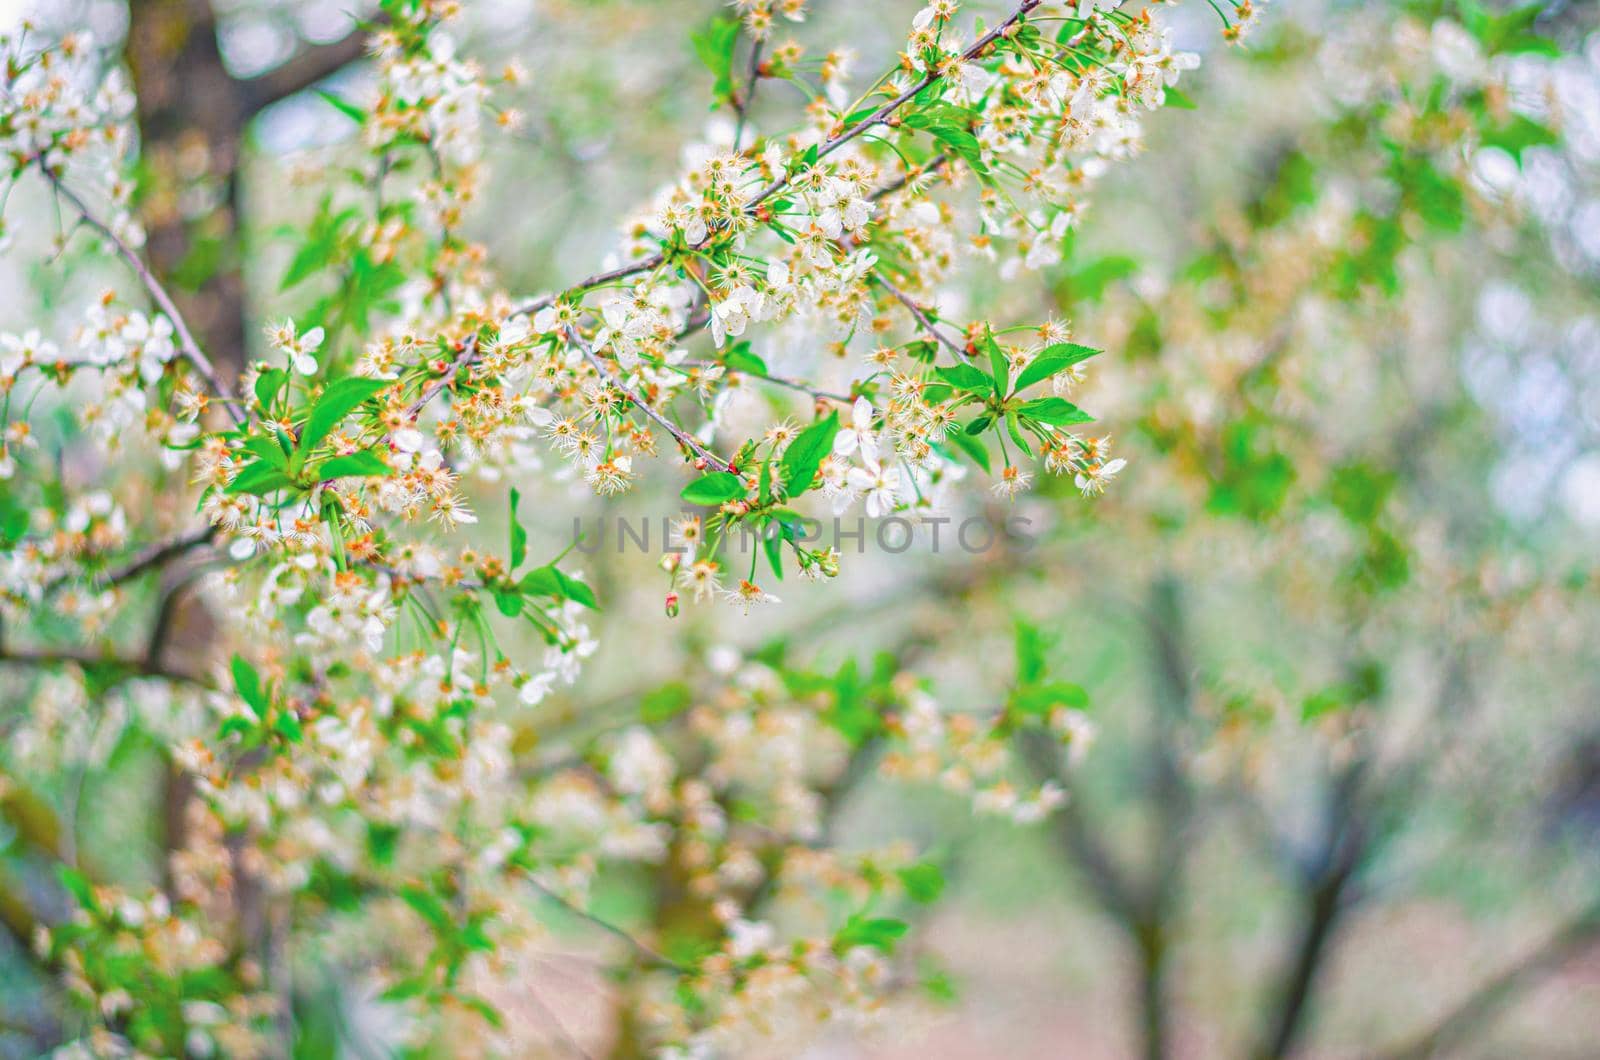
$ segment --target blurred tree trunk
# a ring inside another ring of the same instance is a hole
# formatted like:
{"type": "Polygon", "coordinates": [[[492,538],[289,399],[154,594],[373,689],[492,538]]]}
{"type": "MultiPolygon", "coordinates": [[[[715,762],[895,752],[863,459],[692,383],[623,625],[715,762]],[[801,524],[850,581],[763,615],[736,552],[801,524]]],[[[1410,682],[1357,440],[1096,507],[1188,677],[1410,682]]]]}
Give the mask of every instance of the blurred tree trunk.
{"type": "Polygon", "coordinates": [[[127,55],[137,94],[143,177],[141,209],[148,234],[147,255],[156,274],[170,289],[203,346],[226,378],[236,377],[246,361],[246,306],[241,264],[243,256],[238,212],[240,147],[251,104],[246,86],[226,72],[218,46],[215,19],[209,0],[131,0],[127,55]]]}

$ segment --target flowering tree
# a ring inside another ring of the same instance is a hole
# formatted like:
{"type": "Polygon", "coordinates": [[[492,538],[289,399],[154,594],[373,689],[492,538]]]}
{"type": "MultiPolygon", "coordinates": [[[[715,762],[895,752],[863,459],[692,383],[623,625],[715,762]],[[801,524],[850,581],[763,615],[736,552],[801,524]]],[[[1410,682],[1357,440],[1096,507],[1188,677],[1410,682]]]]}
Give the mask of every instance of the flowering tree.
{"type": "MultiPolygon", "coordinates": [[[[138,729],[169,754],[162,886],[141,890],[102,880],[66,837],[17,809],[39,851],[57,856],[73,911],[55,918],[16,894],[7,921],[81,1009],[63,1025],[91,1052],[272,1054],[292,1040],[297,956],[326,932],[370,934],[353,960],[388,1002],[412,1014],[409,1044],[513,1037],[493,999],[552,905],[625,934],[587,910],[597,879],[640,863],[681,898],[653,941],[630,937],[619,968],[637,982],[619,1050],[736,1041],[773,1013],[860,1011],[898,980],[886,960],[906,926],[892,907],[938,895],[939,868],[900,848],[851,854],[824,846],[818,803],[880,741],[911,776],[943,775],[985,807],[1028,821],[1060,801],[1056,784],[1018,794],[1005,777],[1004,735],[1018,725],[1047,725],[1065,744],[1082,742],[1081,693],[1031,662],[1004,710],[948,722],[892,663],[822,675],[779,667],[777,688],[680,689],[645,700],[639,725],[570,742],[570,752],[531,765],[508,718],[579,676],[598,595],[562,558],[531,564],[517,488],[502,486],[510,532],[485,535],[463,479],[524,483],[551,452],[602,496],[629,490],[652,458],[688,466],[682,501],[703,510],[677,523],[664,607],[724,598],[743,609],[775,601],[754,563],[822,579],[840,574],[837,550],[807,547],[799,521],[810,500],[876,517],[933,506],[972,462],[1008,497],[1028,487],[1035,461],[1093,495],[1121,468],[1104,441],[1071,430],[1091,418],[1064,397],[1092,354],[1054,320],[1016,325],[953,317],[936,306],[964,231],[1006,278],[1056,262],[1089,182],[1122,157],[1194,56],[1174,51],[1153,10],[1026,0],[975,29],[945,0],[917,13],[898,64],[853,85],[841,53],[814,64],[775,31],[804,5],[753,3],[711,21],[694,42],[736,124],[636,216],[602,270],[532,298],[498,288],[483,249],[460,234],[492,128],[516,123],[495,97],[524,78],[514,66],[492,76],[454,50],[451,4],[386,3],[367,36],[377,84],[358,98],[323,97],[359,128],[360,157],[330,155],[322,209],[306,228],[282,284],[331,292],[270,329],[261,355],[227,345],[237,326],[191,327],[173,287],[201,244],[179,225],[162,229],[189,252],[160,271],[147,262],[131,118],[141,110],[118,65],[81,33],[53,39],[28,26],[8,36],[4,118],[13,187],[41,181],[63,219],[57,246],[120,258],[128,279],[87,303],[68,332],[5,335],[4,564],[8,662],[46,673],[22,678],[31,703],[15,735],[20,763],[78,757],[138,729]],[[770,372],[746,331],[793,321],[813,337],[814,355],[846,358],[840,390],[770,372]],[[734,385],[774,386],[806,397],[805,411],[744,440],[721,428],[718,411],[734,385]],[[808,102],[791,131],[756,129],[751,100],[766,82],[798,87],[808,102]],[[784,940],[758,914],[776,887],[810,894],[814,923],[784,940]],[[217,666],[172,659],[171,637],[200,614],[217,666]],[[159,583],[141,651],[115,648],[151,584],[159,583]],[[100,465],[83,488],[56,479],[58,461],[90,450],[100,465]],[[129,511],[154,463],[169,500],[141,518],[129,511]],[[709,696],[685,733],[666,743],[652,729],[709,696]],[[734,569],[734,532],[763,535],[749,569],[734,569]]],[[[140,116],[155,161],[160,115],[182,110],[171,84],[140,116]]],[[[135,5],[134,74],[151,81],[150,22],[135,5]]],[[[179,55],[207,67],[202,24],[179,55]]],[[[186,285],[201,296],[219,294],[214,269],[186,285]]],[[[1223,24],[1235,34],[1252,13],[1245,3],[1223,24]]]]}
{"type": "MultiPolygon", "coordinates": [[[[1278,548],[1314,540],[1331,505],[1345,520],[1355,597],[1325,588],[1351,624],[1391,602],[1411,576],[1390,480],[1330,437],[1290,369],[1301,322],[1331,297],[1366,350],[1395,322],[1405,251],[1506,205],[1480,200],[1463,152],[1488,143],[1516,152],[1555,136],[1556,122],[1502,105],[1500,56],[1538,47],[1526,19],[1457,12],[1420,65],[1384,55],[1400,73],[1339,111],[1251,208],[1243,237],[1217,239],[1180,280],[1134,298],[1074,246],[1091,189],[1137,154],[1145,129],[1199,120],[1177,83],[1199,60],[1172,45],[1167,4],[1088,0],[926,5],[862,78],[842,35],[817,59],[795,38],[845,14],[791,0],[696,10],[691,41],[719,120],[618,230],[607,254],[532,292],[506,281],[530,269],[480,232],[530,207],[497,185],[496,146],[538,128],[541,150],[559,150],[559,126],[522,116],[543,88],[520,64],[475,60],[470,10],[395,0],[354,30],[243,78],[227,68],[209,3],[132,3],[122,60],[83,35],[30,27],[9,34],[1,120],[13,192],[59,224],[11,220],[50,266],[39,318],[0,336],[0,535],[8,746],[0,761],[0,809],[14,834],[0,881],[0,914],[54,1003],[26,1033],[76,1055],[327,1055],[378,1048],[409,1054],[584,1054],[591,1046],[541,984],[564,938],[595,944],[602,1046],[616,1055],[740,1056],[867,1024],[893,1000],[951,992],[911,929],[945,888],[946,845],[891,836],[845,842],[838,812],[867,777],[953,792],[982,819],[1046,825],[1070,855],[1107,869],[1102,897],[1142,947],[1152,1056],[1163,1053],[1161,887],[1139,905],[1066,789],[1094,731],[1050,631],[984,609],[1034,582],[1076,586],[1081,521],[1159,554],[1175,500],[1202,496],[1209,522],[1189,540],[1233,547],[1263,526],[1278,548]],[[927,591],[977,610],[969,629],[901,627],[878,654],[822,662],[803,634],[745,652],[693,651],[677,677],[594,696],[583,668],[631,592],[576,539],[540,540],[551,509],[648,493],[664,481],[678,502],[638,643],[695,638],[683,627],[825,594],[839,623],[874,570],[811,532],[818,516],[931,521],[981,505],[1071,502],[1059,539],[1003,542],[936,574],[927,591]],[[241,209],[249,122],[318,85],[309,106],[339,133],[295,171],[297,212],[266,284],[247,283],[261,235],[241,209]],[[83,842],[87,779],[153,760],[158,780],[112,787],[150,798],[154,871],[83,842]],[[1126,466],[1073,399],[1100,347],[1118,350],[1124,400],[1111,416],[1164,470],[1084,512],[1126,466]],[[1384,165],[1399,195],[1312,203],[1303,174],[1384,165]],[[917,670],[1003,635],[976,693],[943,697],[917,670]],[[774,594],[792,573],[815,587],[774,594]]],[[[1172,810],[1159,859],[1174,887],[1199,768],[1162,743],[1155,802],[1172,810]]],[[[1311,739],[1376,697],[1369,659],[1350,657],[1340,675],[1304,691],[1311,739]]],[[[1192,703],[1173,598],[1158,592],[1172,702],[1192,703]]],[[[1232,0],[1205,8],[1228,43],[1254,30],[1258,6],[1232,0]]],[[[1292,990],[1260,1051],[1286,1053],[1303,1017],[1292,990]]],[[[1165,588],[1174,571],[1122,565],[1165,588]]]]}

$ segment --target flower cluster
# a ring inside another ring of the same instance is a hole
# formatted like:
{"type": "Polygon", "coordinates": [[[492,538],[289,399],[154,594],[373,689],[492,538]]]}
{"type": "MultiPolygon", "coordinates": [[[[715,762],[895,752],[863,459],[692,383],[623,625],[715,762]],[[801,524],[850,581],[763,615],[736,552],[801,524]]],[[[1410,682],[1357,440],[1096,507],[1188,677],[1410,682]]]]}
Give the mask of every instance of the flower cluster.
{"type": "Polygon", "coordinates": [[[257,357],[220,373],[165,283],[143,260],[126,167],[132,101],[80,37],[46,47],[10,37],[0,122],[16,180],[38,178],[74,223],[129,268],[149,306],[116,292],[91,303],[70,340],[31,330],[1,336],[0,597],[7,617],[56,639],[96,637],[132,612],[128,596],[152,577],[154,625],[135,653],[42,650],[29,658],[61,672],[12,739],[28,761],[65,739],[97,754],[121,724],[154,732],[181,788],[168,811],[175,842],[163,895],[82,891],[82,917],[41,939],[41,954],[87,1002],[97,1038],[153,1053],[265,1054],[284,999],[262,985],[282,974],[279,930],[341,933],[381,968],[383,1000],[433,1021],[419,1033],[494,1041],[495,954],[540,945],[545,902],[585,915],[608,868],[643,865],[682,906],[659,910],[663,937],[633,944],[642,1034],[695,1056],[738,1049],[755,1027],[804,1013],[866,1018],[897,983],[892,950],[906,923],[880,909],[936,894],[939,870],[902,845],[849,857],[825,847],[831,813],[864,773],[936,782],[983,811],[1026,823],[1057,806],[1061,788],[1023,780],[1005,742],[1024,729],[1075,755],[1089,740],[1080,692],[1030,673],[998,712],[948,713],[890,664],[823,675],[742,658],[720,667],[715,687],[654,692],[624,724],[568,733],[543,714],[595,650],[596,589],[561,560],[533,561],[515,487],[493,497],[484,485],[580,480],[601,496],[637,488],[650,460],[683,464],[682,498],[700,512],[676,524],[667,601],[720,599],[746,611],[778,599],[731,559],[731,541],[753,532],[774,576],[837,577],[839,553],[807,544],[798,527],[807,510],[861,508],[871,519],[985,501],[963,485],[977,468],[1008,498],[1029,486],[1035,460],[1092,496],[1124,466],[1069,397],[1092,355],[1061,320],[1013,324],[957,314],[948,288],[974,270],[1012,284],[1060,261],[1089,186],[1138,147],[1140,126],[1194,59],[1175,50],[1155,15],[1106,4],[1019,3],[990,28],[964,35],[959,4],[938,0],[915,17],[898,60],[857,94],[842,50],[811,71],[795,45],[770,41],[773,18],[800,20],[802,3],[750,1],[697,44],[738,124],[689,149],[686,169],[640,207],[599,272],[533,298],[507,292],[463,227],[489,128],[491,90],[521,82],[515,68],[493,79],[455,50],[455,3],[390,4],[368,50],[378,75],[367,97],[331,100],[361,135],[329,151],[340,180],[302,228],[257,357]],[[810,101],[792,128],[760,128],[750,101],[765,81],[800,86],[810,101]],[[135,950],[151,955],[168,1007],[123,1003],[118,976],[135,950]],[[172,504],[97,466],[106,454],[160,460],[172,504]],[[55,482],[61,453],[103,480],[88,492],[55,482]],[[173,661],[174,632],[198,629],[193,659],[173,661]],[[772,902],[794,906],[805,927],[788,933],[772,902]],[[93,696],[119,704],[94,731],[93,696]]]}

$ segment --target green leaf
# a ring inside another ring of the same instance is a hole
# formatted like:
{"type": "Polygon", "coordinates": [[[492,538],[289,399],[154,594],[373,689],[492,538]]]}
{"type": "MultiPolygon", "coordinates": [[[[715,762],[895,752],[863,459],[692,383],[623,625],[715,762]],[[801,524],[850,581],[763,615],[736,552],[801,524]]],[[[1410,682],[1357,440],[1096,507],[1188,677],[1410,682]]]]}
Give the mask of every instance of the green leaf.
{"type": "Polygon", "coordinates": [[[317,90],[318,95],[337,110],[359,124],[364,124],[367,118],[366,111],[359,107],[341,98],[323,90],[317,90]]]}
{"type": "Polygon", "coordinates": [[[313,239],[302,244],[292,259],[280,283],[280,291],[286,291],[302,282],[319,271],[332,257],[335,251],[335,244],[330,240],[313,239]]]}
{"type": "Polygon", "coordinates": [[[987,431],[994,421],[994,415],[990,413],[985,413],[976,417],[965,426],[964,433],[969,436],[977,436],[987,431]]]}
{"type": "Polygon", "coordinates": [[[965,432],[958,432],[949,437],[950,442],[960,449],[980,467],[986,472],[991,471],[990,457],[987,449],[981,440],[965,432]]]}
{"type": "Polygon", "coordinates": [[[387,475],[391,469],[377,452],[366,450],[334,457],[318,465],[314,477],[319,481],[354,476],[372,476],[387,475]]]}
{"type": "Polygon", "coordinates": [[[1010,701],[1010,707],[1024,716],[1045,717],[1058,708],[1084,709],[1089,703],[1088,693],[1081,686],[1067,682],[1047,682],[1022,688],[1015,692],[1010,701]]]}
{"type": "Polygon", "coordinates": [[[1484,132],[1481,139],[1485,146],[1497,147],[1512,155],[1521,166],[1523,152],[1530,147],[1553,145],[1559,141],[1556,133],[1546,126],[1535,122],[1522,115],[1513,115],[1510,121],[1504,125],[1484,132]]]}
{"type": "Polygon", "coordinates": [[[790,496],[797,496],[810,488],[823,460],[830,454],[840,427],[838,414],[835,410],[826,418],[808,427],[799,434],[784,452],[780,465],[784,487],[790,496]]]}
{"type": "Polygon", "coordinates": [[[277,490],[294,486],[293,482],[283,471],[264,462],[258,461],[245,466],[227,486],[224,492],[228,494],[246,493],[263,496],[277,490]]]}
{"type": "Polygon", "coordinates": [[[520,591],[501,588],[496,588],[493,593],[497,607],[502,614],[511,618],[519,617],[523,611],[524,599],[520,591]]]}
{"type": "Polygon", "coordinates": [[[920,903],[931,903],[939,898],[945,886],[945,878],[940,868],[933,863],[925,862],[900,868],[897,873],[909,897],[920,903]]]}
{"type": "Polygon", "coordinates": [[[518,518],[518,508],[520,501],[520,492],[513,487],[510,491],[509,564],[509,571],[513,572],[526,558],[527,535],[518,518]]]}
{"type": "Polygon", "coordinates": [[[762,358],[752,352],[751,344],[746,340],[729,347],[722,355],[721,359],[729,369],[763,376],[768,374],[768,369],[762,358]]]}
{"type": "Polygon", "coordinates": [[[58,864],[56,871],[58,879],[83,909],[93,912],[98,911],[99,905],[95,898],[93,887],[85,873],[64,864],[58,864]]]}
{"type": "Polygon", "coordinates": [[[391,385],[391,381],[356,377],[347,377],[330,384],[315,404],[302,430],[291,465],[296,472],[303,465],[306,458],[349,413],[391,385]]]}
{"type": "Polygon", "coordinates": [[[747,491],[742,479],[731,473],[723,471],[710,472],[691,482],[682,490],[680,496],[691,504],[713,506],[744,497],[747,491]]]}
{"type": "Polygon", "coordinates": [[[242,447],[259,458],[261,462],[277,469],[287,471],[289,458],[278,441],[259,435],[254,435],[244,440],[242,447]]]}
{"type": "Polygon", "coordinates": [[[254,384],[254,392],[263,409],[270,408],[277,395],[288,380],[290,374],[284,369],[268,369],[259,373],[254,384]]]}
{"type": "Polygon", "coordinates": [[[739,33],[739,22],[731,16],[719,15],[702,29],[692,34],[691,39],[696,55],[715,77],[714,93],[719,101],[730,99],[733,91],[732,71],[735,47],[739,33]]]}
{"type": "Polygon", "coordinates": [[[836,935],[834,941],[835,950],[841,953],[860,946],[874,948],[886,953],[892,952],[897,941],[907,933],[908,926],[904,921],[881,917],[868,918],[858,914],[851,916],[836,935]]]}
{"type": "Polygon", "coordinates": [[[303,728],[297,716],[293,710],[285,709],[277,713],[273,722],[273,729],[291,743],[297,744],[303,742],[303,728]]]}
{"type": "Polygon", "coordinates": [[[453,935],[455,930],[454,920],[440,898],[431,892],[415,886],[401,888],[400,894],[404,901],[438,933],[442,935],[453,935]]]}
{"type": "Polygon", "coordinates": [[[1051,377],[1071,366],[1096,355],[1101,351],[1090,347],[1071,343],[1053,344],[1041,351],[1019,374],[1012,389],[1012,393],[1019,393],[1030,386],[1051,377]]]}
{"type": "Polygon", "coordinates": [[[985,328],[981,346],[989,357],[994,383],[995,394],[1003,396],[1007,391],[1010,367],[1007,357],[994,337],[992,329],[985,328]]]}
{"type": "Polygon", "coordinates": [[[1043,423],[1060,426],[1092,422],[1093,418],[1078,407],[1060,398],[1050,397],[1025,402],[1018,411],[1023,415],[1043,423]]]}
{"type": "Polygon", "coordinates": [[[776,578],[781,581],[783,577],[782,560],[782,550],[783,538],[776,536],[763,538],[762,545],[771,568],[776,578]]]}
{"type": "Polygon", "coordinates": [[[935,375],[957,389],[975,393],[985,393],[993,390],[994,384],[992,379],[973,366],[964,364],[934,368],[935,375]]]}
{"type": "Polygon", "coordinates": [[[1031,456],[1032,452],[1021,432],[1017,415],[1014,411],[1007,411],[1005,415],[1006,426],[1013,440],[1027,455],[1031,456]]]}
{"type": "Polygon", "coordinates": [[[1193,99],[1177,88],[1170,87],[1165,90],[1165,101],[1164,105],[1178,109],[1195,110],[1197,106],[1193,99]]]}
{"type": "Polygon", "coordinates": [[[553,597],[571,600],[591,609],[598,609],[598,604],[592,589],[588,585],[573,578],[551,564],[528,572],[517,585],[523,594],[553,597]]]}
{"type": "Polygon", "coordinates": [[[261,684],[258,674],[251,664],[239,654],[234,654],[231,659],[230,668],[236,689],[240,697],[257,713],[258,717],[264,717],[268,710],[269,700],[261,684]]]}
{"type": "Polygon", "coordinates": [[[979,174],[988,174],[988,168],[982,157],[981,145],[970,129],[979,117],[974,111],[941,101],[923,106],[904,115],[901,120],[904,127],[926,131],[962,158],[979,174]]]}
{"type": "Polygon", "coordinates": [[[692,693],[688,686],[680,682],[672,682],[653,690],[640,699],[640,720],[648,725],[667,721],[680,714],[690,706],[692,701],[692,693]]]}

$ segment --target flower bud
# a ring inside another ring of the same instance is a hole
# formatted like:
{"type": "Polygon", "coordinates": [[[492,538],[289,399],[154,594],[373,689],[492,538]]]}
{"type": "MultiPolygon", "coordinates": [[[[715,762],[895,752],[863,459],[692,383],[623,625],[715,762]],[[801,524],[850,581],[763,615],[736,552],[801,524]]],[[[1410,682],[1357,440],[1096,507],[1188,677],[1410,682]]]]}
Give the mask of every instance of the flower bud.
{"type": "Polygon", "coordinates": [[[665,599],[665,613],[668,618],[674,618],[678,617],[680,610],[679,595],[676,591],[668,593],[665,599]]]}

